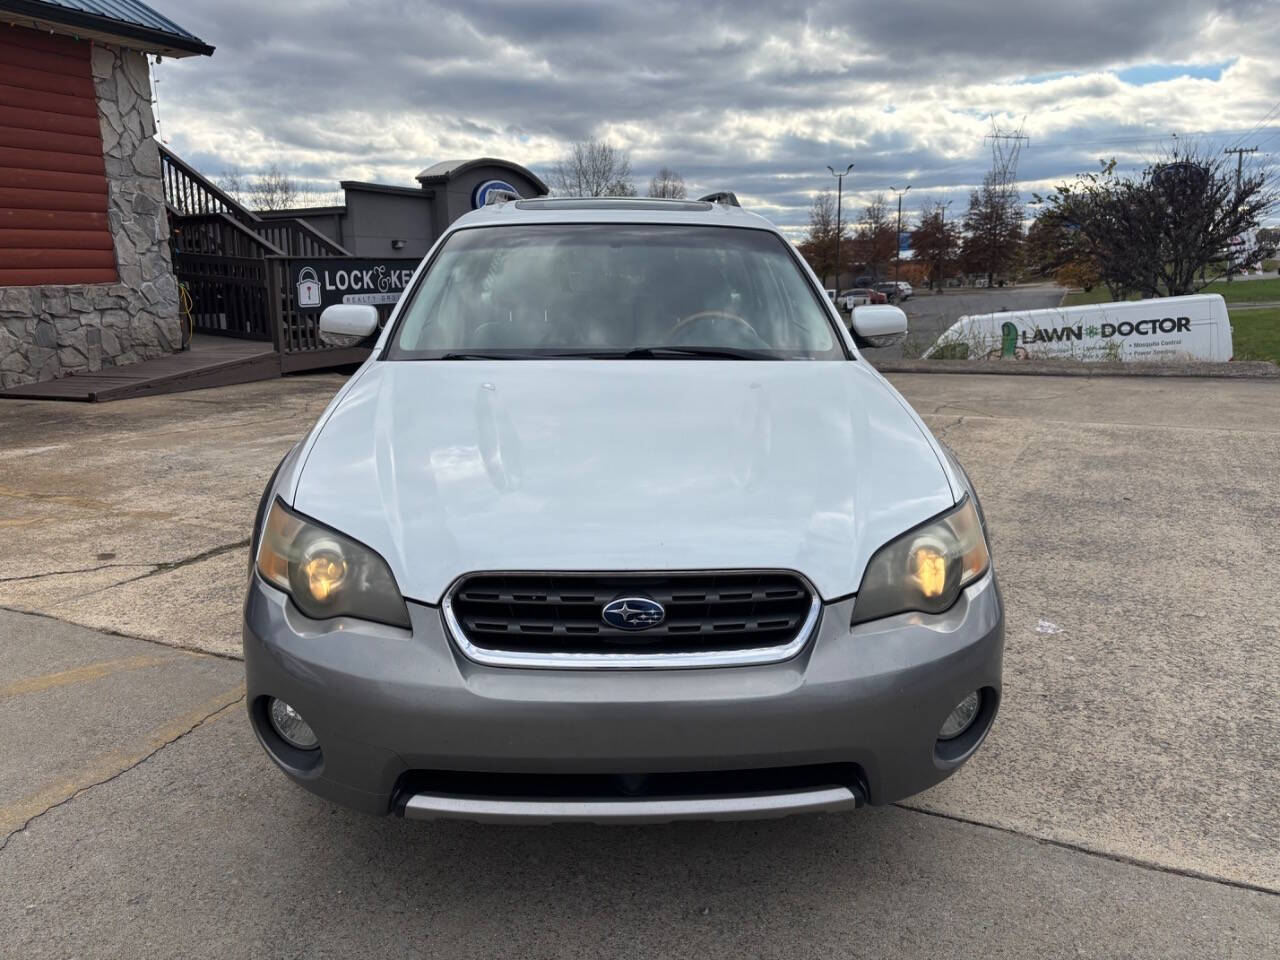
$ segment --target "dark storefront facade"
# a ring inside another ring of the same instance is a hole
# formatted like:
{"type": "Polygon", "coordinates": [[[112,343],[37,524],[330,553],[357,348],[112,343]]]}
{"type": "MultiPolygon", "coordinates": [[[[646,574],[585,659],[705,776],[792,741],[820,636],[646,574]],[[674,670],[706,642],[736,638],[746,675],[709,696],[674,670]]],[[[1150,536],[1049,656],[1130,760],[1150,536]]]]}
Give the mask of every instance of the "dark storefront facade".
{"type": "Polygon", "coordinates": [[[417,175],[418,188],[343,180],[344,205],[258,213],[264,219],[300,219],[332,241],[359,257],[422,257],[449,224],[471,210],[484,205],[486,196],[493,190],[511,191],[525,198],[547,195],[547,185],[527,168],[513,162],[492,158],[446,161],[430,166],[417,175]]]}

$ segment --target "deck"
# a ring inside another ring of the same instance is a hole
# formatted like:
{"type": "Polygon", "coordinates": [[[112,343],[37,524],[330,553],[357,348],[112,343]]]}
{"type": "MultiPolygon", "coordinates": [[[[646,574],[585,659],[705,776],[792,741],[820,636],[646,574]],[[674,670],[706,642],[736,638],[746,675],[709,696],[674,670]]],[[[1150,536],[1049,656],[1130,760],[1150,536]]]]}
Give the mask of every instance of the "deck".
{"type": "Polygon", "coordinates": [[[0,389],[0,398],[99,402],[187,391],[276,378],[282,375],[281,357],[269,342],[254,341],[197,335],[188,350],[132,364],[105,368],[94,373],[72,374],[58,379],[0,389]]]}

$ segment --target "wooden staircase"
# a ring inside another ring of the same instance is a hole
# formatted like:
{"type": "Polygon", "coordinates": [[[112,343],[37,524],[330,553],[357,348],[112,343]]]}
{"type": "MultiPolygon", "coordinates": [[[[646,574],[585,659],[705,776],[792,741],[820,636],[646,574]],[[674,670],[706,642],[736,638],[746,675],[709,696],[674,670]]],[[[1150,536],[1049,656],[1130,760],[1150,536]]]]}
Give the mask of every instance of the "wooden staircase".
{"type": "Polygon", "coordinates": [[[208,255],[247,256],[353,256],[350,252],[298,218],[265,220],[230,196],[164,146],[159,144],[165,199],[172,227],[184,252],[196,252],[208,255]]]}

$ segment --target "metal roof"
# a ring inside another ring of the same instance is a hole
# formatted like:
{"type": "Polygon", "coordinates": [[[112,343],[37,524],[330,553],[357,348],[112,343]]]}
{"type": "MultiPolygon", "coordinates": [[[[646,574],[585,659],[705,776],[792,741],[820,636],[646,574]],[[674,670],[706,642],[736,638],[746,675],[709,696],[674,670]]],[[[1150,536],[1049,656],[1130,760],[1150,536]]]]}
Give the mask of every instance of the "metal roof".
{"type": "Polygon", "coordinates": [[[507,160],[489,157],[448,160],[438,162],[420,172],[415,179],[424,185],[431,185],[445,183],[452,177],[474,167],[488,165],[509,168],[522,175],[544,193],[549,192],[547,185],[534,173],[521,165],[507,160]]]}
{"type": "Polygon", "coordinates": [[[0,14],[3,18],[21,24],[29,20],[33,25],[62,27],[67,32],[77,31],[82,36],[104,39],[149,52],[166,53],[174,57],[195,54],[211,55],[214,48],[150,7],[136,0],[0,0],[0,14]]]}

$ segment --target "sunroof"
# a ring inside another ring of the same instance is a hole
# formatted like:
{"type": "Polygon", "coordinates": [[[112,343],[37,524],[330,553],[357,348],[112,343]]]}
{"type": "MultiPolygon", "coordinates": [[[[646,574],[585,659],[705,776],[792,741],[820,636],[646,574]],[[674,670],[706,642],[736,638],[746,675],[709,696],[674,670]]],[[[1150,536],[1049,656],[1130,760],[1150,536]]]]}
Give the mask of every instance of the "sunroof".
{"type": "Polygon", "coordinates": [[[515,206],[520,209],[535,210],[654,210],[677,211],[706,211],[712,209],[712,204],[706,202],[663,199],[633,198],[540,198],[516,201],[515,206]]]}

